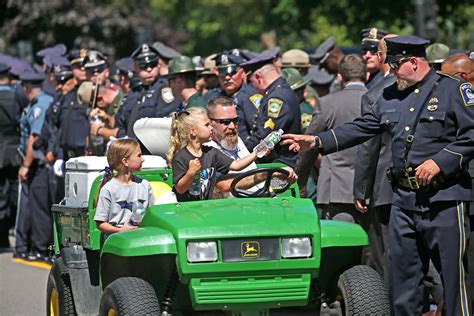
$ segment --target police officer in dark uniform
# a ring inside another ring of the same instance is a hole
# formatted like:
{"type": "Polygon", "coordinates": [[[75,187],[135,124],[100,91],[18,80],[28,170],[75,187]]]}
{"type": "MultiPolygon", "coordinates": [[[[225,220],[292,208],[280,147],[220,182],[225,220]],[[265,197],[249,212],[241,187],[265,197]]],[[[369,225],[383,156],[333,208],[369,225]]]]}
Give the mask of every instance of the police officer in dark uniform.
{"type": "MultiPolygon", "coordinates": [[[[298,101],[293,91],[283,77],[281,77],[273,63],[273,58],[265,55],[258,55],[249,61],[241,65],[246,72],[252,86],[263,94],[263,98],[253,123],[253,127],[252,134],[243,140],[247,148],[251,150],[271,132],[281,129],[286,133],[299,133],[301,130],[301,114],[298,101]]],[[[287,146],[276,145],[274,150],[267,156],[263,158],[260,162],[281,162],[295,169],[297,156],[294,152],[290,151],[287,146]]]]}
{"type": "Polygon", "coordinates": [[[19,108],[15,107],[13,87],[10,84],[9,71],[11,67],[0,62],[0,248],[6,248],[10,247],[9,238],[9,229],[13,227],[15,222],[18,193],[18,168],[21,163],[17,151],[19,144],[19,128],[18,124],[20,112],[19,108]]]}
{"type": "Polygon", "coordinates": [[[249,60],[239,49],[233,49],[219,54],[215,57],[219,81],[221,89],[221,95],[224,96],[232,97],[237,107],[237,112],[239,120],[238,129],[239,136],[243,139],[248,138],[252,132],[253,126],[253,122],[257,114],[260,103],[263,97],[254,87],[246,82],[245,72],[240,65],[249,60]]]}
{"type": "Polygon", "coordinates": [[[180,101],[176,99],[164,80],[159,80],[159,74],[160,70],[159,61],[159,55],[156,49],[152,46],[148,44],[142,44],[132,53],[131,57],[134,61],[135,70],[142,84],[140,88],[128,94],[122,105],[123,109],[120,116],[117,121],[118,132],[116,137],[122,137],[126,135],[130,137],[135,138],[133,126],[138,119],[148,117],[167,117],[177,109],[180,101]]]}
{"type": "Polygon", "coordinates": [[[378,45],[383,36],[387,35],[387,32],[380,29],[374,28],[369,28],[361,30],[362,39],[361,46],[362,52],[362,56],[367,64],[367,70],[370,75],[365,85],[369,89],[383,81],[384,75],[380,70],[380,66],[381,62],[380,57],[378,50],[378,45]]]}
{"type": "MultiPolygon", "coordinates": [[[[90,125],[88,115],[88,109],[80,105],[77,99],[77,91],[82,81],[83,72],[74,69],[75,65],[71,65],[73,76],[73,89],[64,96],[60,112],[58,119],[60,123],[60,127],[57,140],[58,154],[64,162],[71,158],[89,154],[91,145],[89,131],[90,133],[90,125]]],[[[82,58],[82,65],[84,68],[86,78],[98,84],[102,83],[106,79],[103,77],[108,75],[108,69],[105,56],[96,51],[88,51],[84,57],[81,57],[84,51],[79,51],[79,55],[76,59],[82,58]]]]}
{"type": "Polygon", "coordinates": [[[392,276],[392,300],[394,315],[420,315],[421,311],[423,275],[427,272],[430,258],[442,277],[444,290],[443,315],[472,315],[467,264],[467,248],[469,244],[469,230],[468,205],[471,198],[471,182],[467,168],[474,154],[474,96],[471,85],[431,69],[425,58],[425,47],[429,41],[413,36],[401,36],[385,40],[387,45],[387,62],[397,76],[397,82],[384,90],[375,107],[361,117],[336,129],[321,133],[315,137],[310,135],[284,135],[284,144],[290,145],[290,149],[301,150],[317,147],[325,154],[348,148],[364,141],[386,129],[390,132],[392,140],[392,166],[387,173],[394,189],[389,229],[390,269],[392,276]]]}
{"type": "MultiPolygon", "coordinates": [[[[24,159],[18,173],[19,179],[27,184],[28,190],[28,204],[26,208],[20,210],[19,228],[26,222],[30,222],[31,232],[32,253],[27,259],[37,261],[49,261],[48,253],[48,249],[51,243],[52,229],[52,221],[50,210],[52,202],[48,193],[47,185],[49,176],[48,169],[44,160],[44,156],[41,152],[33,150],[33,145],[40,135],[46,112],[53,100],[51,96],[42,91],[42,83],[45,78],[44,73],[32,72],[24,72],[20,77],[27,97],[30,103],[21,119],[20,123],[22,127],[21,138],[21,150],[24,155],[24,159]]],[[[26,251],[28,236],[21,236],[25,231],[20,229],[17,233],[16,252],[24,254],[26,251]]]]}

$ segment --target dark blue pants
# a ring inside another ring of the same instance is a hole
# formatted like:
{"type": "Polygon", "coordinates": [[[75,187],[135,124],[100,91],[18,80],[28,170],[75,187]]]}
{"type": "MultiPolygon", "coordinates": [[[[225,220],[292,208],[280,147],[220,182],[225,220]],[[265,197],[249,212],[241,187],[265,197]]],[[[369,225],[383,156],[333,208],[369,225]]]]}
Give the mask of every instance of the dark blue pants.
{"type": "Polygon", "coordinates": [[[467,269],[468,265],[467,252],[469,244],[469,231],[468,204],[461,202],[451,201],[432,203],[429,212],[418,212],[405,209],[392,205],[389,229],[390,269],[392,276],[392,298],[394,315],[420,315],[422,311],[423,291],[423,279],[429,269],[429,258],[440,273],[444,289],[443,304],[443,315],[455,316],[460,315],[473,315],[470,306],[470,289],[467,269]]]}
{"type": "Polygon", "coordinates": [[[10,247],[9,238],[9,230],[14,226],[15,222],[17,205],[18,195],[18,167],[9,166],[8,167],[0,168],[0,247],[10,247]]]}
{"type": "Polygon", "coordinates": [[[33,246],[34,250],[43,253],[41,254],[46,254],[51,243],[52,233],[52,220],[51,213],[52,197],[50,189],[51,185],[50,180],[51,174],[50,169],[43,164],[37,167],[31,180],[29,187],[29,200],[28,204],[30,209],[32,237],[33,246]]]}
{"type": "Polygon", "coordinates": [[[31,250],[31,219],[30,210],[28,204],[29,194],[28,190],[29,184],[29,180],[21,182],[21,189],[19,210],[17,215],[16,228],[15,251],[19,253],[25,253],[31,250]]]}

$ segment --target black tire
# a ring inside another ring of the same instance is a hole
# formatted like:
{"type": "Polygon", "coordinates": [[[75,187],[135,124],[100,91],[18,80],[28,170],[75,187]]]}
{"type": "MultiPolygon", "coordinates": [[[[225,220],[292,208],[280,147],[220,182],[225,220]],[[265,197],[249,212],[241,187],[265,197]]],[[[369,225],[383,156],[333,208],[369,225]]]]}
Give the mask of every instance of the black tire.
{"type": "Polygon", "coordinates": [[[75,307],[73,297],[70,278],[68,269],[61,258],[58,258],[53,264],[48,277],[47,290],[47,300],[46,304],[47,308],[47,315],[76,315],[75,307]]]}
{"type": "Polygon", "coordinates": [[[382,279],[378,273],[369,266],[359,265],[347,270],[340,276],[338,283],[338,288],[342,295],[343,299],[343,308],[345,311],[345,315],[390,315],[390,306],[388,292],[382,279]]]}
{"type": "Polygon", "coordinates": [[[158,299],[152,286],[146,281],[142,279],[133,277],[124,277],[116,280],[109,284],[105,289],[101,299],[99,315],[107,315],[110,310],[114,311],[116,315],[160,315],[160,308],[158,299]]]}

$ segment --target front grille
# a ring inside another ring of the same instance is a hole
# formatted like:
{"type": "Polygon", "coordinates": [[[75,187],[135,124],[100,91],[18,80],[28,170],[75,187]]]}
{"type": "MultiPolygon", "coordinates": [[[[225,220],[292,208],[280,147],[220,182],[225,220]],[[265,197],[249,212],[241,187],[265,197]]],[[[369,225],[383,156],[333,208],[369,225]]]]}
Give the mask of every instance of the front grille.
{"type": "Polygon", "coordinates": [[[274,302],[277,303],[295,301],[305,301],[308,299],[310,284],[310,275],[302,275],[272,276],[247,277],[220,279],[192,279],[190,285],[192,295],[194,304],[220,304],[274,302]]]}

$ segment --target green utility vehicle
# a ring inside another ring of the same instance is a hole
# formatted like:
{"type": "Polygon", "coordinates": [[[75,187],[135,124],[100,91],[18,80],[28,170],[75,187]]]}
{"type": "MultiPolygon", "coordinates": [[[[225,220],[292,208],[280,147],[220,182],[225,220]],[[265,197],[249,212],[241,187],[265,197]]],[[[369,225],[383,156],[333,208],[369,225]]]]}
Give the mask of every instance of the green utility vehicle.
{"type": "MultiPolygon", "coordinates": [[[[102,178],[96,168],[92,181],[90,169],[81,175],[70,163],[66,176],[66,192],[77,202],[53,206],[54,228],[54,250],[57,256],[49,276],[47,290],[47,315],[208,315],[298,315],[313,315],[337,313],[344,315],[389,315],[390,311],[387,292],[379,275],[369,267],[360,265],[362,247],[367,244],[367,236],[359,225],[343,222],[319,220],[312,200],[300,198],[296,185],[288,183],[286,171],[274,166],[264,166],[240,175],[233,181],[231,189],[235,198],[154,205],[148,209],[139,229],[113,234],[104,240],[94,221],[94,203],[102,178]],[[264,180],[256,190],[239,190],[239,183],[257,175],[264,180]],[[80,188],[87,191],[87,199],[80,204],[80,188]],[[67,177],[76,171],[76,180],[67,177]]],[[[171,169],[147,169],[136,174],[151,182],[157,196],[167,193],[172,185],[171,169]]]]}

